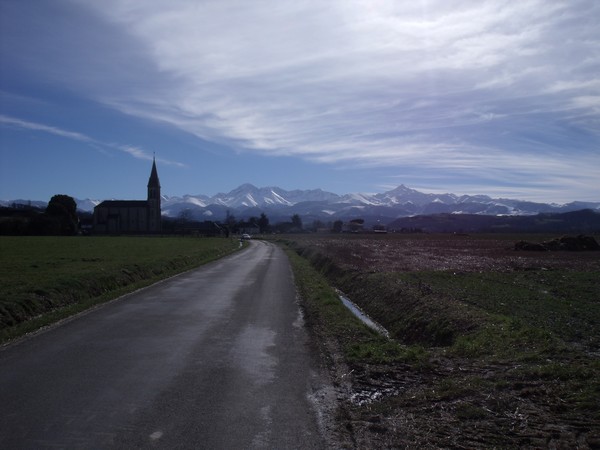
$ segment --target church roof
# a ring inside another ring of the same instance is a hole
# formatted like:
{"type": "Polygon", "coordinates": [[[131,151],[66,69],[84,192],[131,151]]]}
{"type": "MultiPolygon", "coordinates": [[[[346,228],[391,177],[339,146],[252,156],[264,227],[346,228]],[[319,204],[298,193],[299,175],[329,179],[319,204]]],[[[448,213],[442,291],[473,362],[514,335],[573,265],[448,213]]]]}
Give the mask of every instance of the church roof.
{"type": "Polygon", "coordinates": [[[106,200],[97,205],[95,208],[102,207],[115,207],[119,208],[128,207],[142,207],[146,208],[148,206],[148,202],[145,200],[106,200]]]}
{"type": "MultiPolygon", "coordinates": [[[[149,208],[148,200],[106,200],[96,205],[94,209],[99,208],[149,208]]],[[[151,172],[150,177],[148,183],[148,188],[156,188],[160,189],[160,185],[155,161],[153,158],[153,163],[151,172]]]]}
{"type": "Polygon", "coordinates": [[[160,188],[160,184],[157,172],[155,160],[154,158],[150,177],[148,183],[148,187],[155,187],[160,188]]]}

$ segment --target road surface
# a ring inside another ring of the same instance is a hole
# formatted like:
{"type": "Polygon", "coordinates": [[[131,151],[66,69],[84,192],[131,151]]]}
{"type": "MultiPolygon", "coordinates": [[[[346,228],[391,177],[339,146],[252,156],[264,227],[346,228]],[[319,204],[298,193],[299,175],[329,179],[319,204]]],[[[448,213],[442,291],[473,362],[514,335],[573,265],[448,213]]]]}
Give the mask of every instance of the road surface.
{"type": "Polygon", "coordinates": [[[283,252],[273,244],[256,241],[247,249],[223,259],[129,295],[46,331],[0,350],[0,448],[180,448],[184,449],[323,448],[327,446],[323,423],[323,397],[328,390],[328,385],[311,353],[296,296],[289,262],[283,252]]]}

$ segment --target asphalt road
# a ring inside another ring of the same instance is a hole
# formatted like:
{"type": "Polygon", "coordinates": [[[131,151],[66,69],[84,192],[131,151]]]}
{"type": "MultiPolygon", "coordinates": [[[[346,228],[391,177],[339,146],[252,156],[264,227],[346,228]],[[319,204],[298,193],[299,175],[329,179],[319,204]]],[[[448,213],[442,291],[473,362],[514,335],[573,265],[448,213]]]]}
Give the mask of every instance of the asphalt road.
{"type": "Polygon", "coordinates": [[[0,448],[159,448],[180,449],[323,448],[327,446],[323,417],[328,385],[311,350],[297,301],[289,262],[283,252],[273,244],[256,241],[247,249],[223,259],[129,295],[53,328],[0,350],[0,448]]]}

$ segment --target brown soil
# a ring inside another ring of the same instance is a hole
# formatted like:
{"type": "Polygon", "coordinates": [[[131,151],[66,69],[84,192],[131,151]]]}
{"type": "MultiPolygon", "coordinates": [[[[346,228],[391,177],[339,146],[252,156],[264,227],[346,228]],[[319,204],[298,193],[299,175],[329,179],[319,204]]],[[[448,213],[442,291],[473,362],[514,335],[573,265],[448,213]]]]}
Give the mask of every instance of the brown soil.
{"type": "MultiPolygon", "coordinates": [[[[389,364],[345,363],[338,345],[328,345],[333,375],[340,390],[342,446],[348,448],[600,448],[600,392],[597,382],[590,388],[588,375],[582,373],[580,379],[565,379],[559,368],[581,363],[578,359],[585,358],[582,368],[590,367],[594,374],[600,373],[600,354],[587,349],[551,355],[542,365],[537,361],[512,361],[508,358],[464,358],[450,352],[447,347],[427,346],[428,359],[415,364],[393,363],[389,364]],[[578,395],[586,393],[587,397],[597,395],[597,400],[586,406],[578,403],[578,395]],[[555,372],[543,369],[550,366],[557,367],[555,372]]],[[[540,269],[597,272],[600,284],[600,252],[520,252],[514,250],[515,236],[406,236],[399,239],[392,236],[358,236],[293,238],[303,250],[318,251],[333,267],[329,270],[332,283],[340,280],[340,273],[354,273],[358,279],[361,275],[383,272],[451,271],[462,272],[509,272],[540,269]]],[[[545,236],[535,236],[532,240],[543,240],[545,236]]]]}
{"type": "MultiPolygon", "coordinates": [[[[332,259],[345,270],[364,272],[400,272],[430,270],[479,271],[503,271],[526,270],[541,268],[558,268],[574,270],[600,270],[600,257],[598,252],[531,252],[514,250],[515,242],[524,236],[498,235],[433,235],[419,234],[402,236],[386,235],[375,238],[371,235],[362,235],[358,234],[336,238],[325,237],[293,238],[301,244],[316,248],[332,259]]],[[[549,240],[550,236],[539,236],[535,235],[527,238],[533,241],[549,240]]]]}
{"type": "Polygon", "coordinates": [[[408,365],[356,365],[351,368],[352,384],[351,400],[344,400],[343,404],[346,411],[345,426],[352,433],[352,448],[561,448],[568,449],[600,448],[600,420],[596,417],[582,415],[578,412],[569,411],[561,398],[561,380],[524,379],[518,372],[519,366],[506,364],[478,365],[468,361],[449,360],[442,358],[432,358],[429,368],[416,369],[408,365]]]}

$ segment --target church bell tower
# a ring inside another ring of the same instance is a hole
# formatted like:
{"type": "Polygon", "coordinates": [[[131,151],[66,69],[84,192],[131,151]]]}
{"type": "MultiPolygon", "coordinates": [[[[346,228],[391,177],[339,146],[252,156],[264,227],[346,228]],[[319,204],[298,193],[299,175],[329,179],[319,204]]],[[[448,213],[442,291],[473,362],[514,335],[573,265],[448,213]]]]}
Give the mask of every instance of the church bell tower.
{"type": "Polygon", "coordinates": [[[148,209],[148,232],[160,232],[162,228],[161,219],[161,189],[156,166],[155,158],[153,158],[153,163],[151,172],[147,187],[148,191],[147,197],[148,209]]]}

